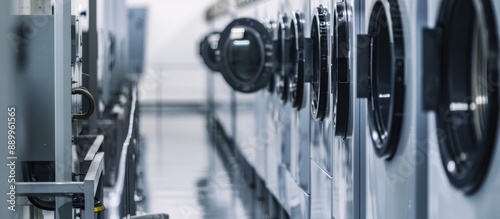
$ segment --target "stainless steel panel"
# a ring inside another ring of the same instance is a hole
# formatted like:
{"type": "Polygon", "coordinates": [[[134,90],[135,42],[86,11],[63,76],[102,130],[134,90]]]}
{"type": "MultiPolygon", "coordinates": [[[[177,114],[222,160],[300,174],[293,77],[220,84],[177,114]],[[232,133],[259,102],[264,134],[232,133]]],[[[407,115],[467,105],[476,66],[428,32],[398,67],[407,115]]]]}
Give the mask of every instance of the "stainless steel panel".
{"type": "Polygon", "coordinates": [[[275,95],[267,93],[266,103],[267,107],[266,119],[268,135],[266,147],[267,153],[267,160],[266,165],[267,167],[266,184],[270,191],[278,198],[279,180],[278,172],[279,170],[280,160],[278,156],[280,155],[278,149],[279,148],[277,140],[278,137],[276,124],[277,125],[276,119],[277,115],[276,104],[277,101],[275,95]]]}
{"type": "Polygon", "coordinates": [[[301,189],[297,184],[293,183],[289,185],[288,193],[290,209],[290,218],[293,219],[302,219],[309,218],[310,216],[310,211],[309,213],[310,205],[310,201],[309,203],[310,196],[301,189]]]}
{"type": "Polygon", "coordinates": [[[334,171],[333,190],[333,204],[332,208],[334,218],[365,218],[363,214],[364,210],[364,194],[361,192],[365,185],[364,164],[364,154],[366,146],[366,139],[361,134],[365,127],[362,122],[360,116],[361,107],[360,102],[356,97],[356,93],[357,88],[356,81],[356,61],[357,47],[356,36],[360,31],[359,25],[364,17],[364,10],[359,3],[363,1],[354,2],[349,0],[347,3],[348,7],[352,7],[350,12],[356,14],[349,14],[347,19],[350,25],[349,54],[350,61],[349,65],[350,75],[350,96],[348,126],[348,137],[344,138],[340,137],[335,137],[334,141],[333,158],[334,171]]]}
{"type": "MultiPolygon", "coordinates": [[[[52,112],[54,115],[54,127],[52,135],[55,136],[54,142],[55,166],[55,181],[60,182],[64,182],[71,181],[72,177],[71,166],[72,159],[71,146],[71,119],[71,77],[68,72],[71,72],[71,0],[64,0],[54,3],[54,36],[53,40],[54,44],[54,69],[53,76],[54,88],[53,92],[54,100],[54,109],[52,112]]],[[[55,200],[55,218],[70,218],[72,215],[71,198],[65,197],[56,197],[55,200]]]]}
{"type": "MultiPolygon", "coordinates": [[[[310,135],[311,147],[311,159],[324,169],[330,176],[333,176],[333,138],[334,134],[333,119],[333,107],[332,100],[333,96],[331,92],[331,84],[328,83],[328,95],[327,112],[325,113],[325,117],[323,121],[318,121],[311,119],[310,127],[311,137],[310,135]]],[[[327,7],[331,17],[332,15],[332,8],[331,1],[321,0],[310,1],[310,14],[317,7],[321,5],[327,7]]],[[[331,41],[328,37],[328,66],[331,65],[331,41]]],[[[312,21],[312,16],[305,20],[310,26],[312,21]]],[[[332,82],[332,75],[329,69],[328,81],[332,82]]],[[[310,37],[310,31],[305,33],[306,37],[310,37]]],[[[331,24],[330,29],[327,34],[331,35],[331,24]]],[[[305,107],[311,107],[310,105],[305,107]]]]}
{"type": "Polygon", "coordinates": [[[254,133],[256,137],[251,140],[251,144],[256,148],[256,156],[254,160],[256,164],[255,168],[257,173],[261,178],[265,180],[267,175],[267,152],[268,154],[267,145],[267,139],[269,138],[270,132],[267,126],[267,103],[265,100],[267,97],[267,91],[262,91],[256,94],[255,105],[255,128],[254,133]]]}
{"type": "Polygon", "coordinates": [[[236,130],[235,141],[236,145],[241,151],[243,155],[261,178],[265,177],[266,169],[266,157],[267,153],[266,148],[266,140],[269,133],[265,125],[266,121],[265,110],[261,101],[262,92],[251,94],[246,94],[236,93],[236,109],[235,124],[236,130]]]}
{"type": "MultiPolygon", "coordinates": [[[[291,150],[290,171],[296,182],[303,190],[307,194],[311,193],[310,187],[311,175],[311,154],[310,139],[311,135],[310,128],[310,119],[311,115],[310,106],[310,87],[309,83],[305,83],[304,86],[303,105],[299,111],[293,109],[290,118],[290,146],[291,150]]],[[[310,27],[310,1],[284,1],[284,12],[291,16],[294,11],[300,11],[304,14],[306,21],[304,25],[304,32],[306,37],[309,37],[310,27]]]]}
{"type": "Polygon", "coordinates": [[[311,179],[310,212],[310,218],[314,219],[317,218],[332,218],[333,194],[332,186],[333,182],[332,183],[333,178],[323,169],[319,165],[312,161],[311,162],[311,179]]]}
{"type": "Polygon", "coordinates": [[[292,172],[291,165],[292,151],[291,145],[291,141],[292,135],[296,135],[299,133],[292,133],[291,126],[291,122],[293,115],[293,110],[291,105],[288,100],[287,104],[280,103],[280,112],[278,120],[280,123],[278,132],[280,145],[279,145],[281,157],[281,163],[286,166],[288,172],[292,172]]]}
{"type": "Polygon", "coordinates": [[[293,111],[291,118],[291,139],[290,143],[291,151],[291,166],[290,170],[292,175],[295,179],[298,185],[308,194],[310,194],[310,163],[310,119],[309,96],[309,85],[305,85],[304,104],[307,107],[303,107],[300,111],[293,111]]]}
{"type": "MultiPolygon", "coordinates": [[[[13,35],[18,41],[19,45],[17,54],[18,60],[16,67],[15,83],[16,85],[19,132],[18,147],[19,159],[31,161],[54,161],[55,157],[55,137],[54,133],[55,129],[56,116],[55,112],[56,108],[54,72],[55,72],[54,16],[48,15],[30,16],[32,15],[15,15],[16,31],[13,35]]],[[[57,103],[57,107],[65,107],[61,103],[57,103]]],[[[70,95],[70,89],[68,89],[66,94],[70,95]]],[[[68,78],[71,71],[66,72],[68,78]]],[[[70,80],[65,82],[70,86],[70,80]]],[[[70,101],[67,105],[71,105],[70,101]]]]}
{"type": "MultiPolygon", "coordinates": [[[[403,123],[399,143],[393,158],[387,160],[380,158],[375,154],[374,147],[367,121],[365,127],[361,126],[361,131],[366,140],[366,218],[418,218],[421,212],[426,212],[425,200],[426,188],[421,182],[426,180],[425,172],[426,168],[425,162],[427,154],[420,152],[420,140],[426,138],[426,117],[422,110],[420,90],[421,73],[418,69],[421,57],[421,53],[418,44],[422,41],[417,32],[423,28],[417,14],[426,9],[419,5],[424,1],[414,1],[398,0],[402,20],[405,52],[406,92],[404,106],[403,123]]],[[[376,1],[366,1],[365,23],[369,21],[372,8],[376,1]]],[[[368,112],[364,111],[360,116],[366,118],[368,112]]],[[[362,100],[362,108],[366,107],[366,101],[362,100]]],[[[388,1],[382,1],[384,5],[389,6],[388,1]]]]}

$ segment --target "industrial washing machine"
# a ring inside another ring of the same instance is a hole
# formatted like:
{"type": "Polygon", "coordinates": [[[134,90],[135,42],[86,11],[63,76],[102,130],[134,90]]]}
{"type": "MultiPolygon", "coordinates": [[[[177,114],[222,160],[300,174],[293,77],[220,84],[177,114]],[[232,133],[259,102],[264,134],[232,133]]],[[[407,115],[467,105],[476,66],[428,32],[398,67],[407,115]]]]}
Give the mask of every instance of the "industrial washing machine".
{"type": "Polygon", "coordinates": [[[499,137],[499,32],[500,2],[487,0],[469,0],[463,1],[443,0],[429,2],[428,27],[423,32],[424,62],[423,66],[424,72],[422,94],[425,110],[431,111],[428,122],[429,138],[425,145],[429,155],[428,204],[428,218],[495,218],[500,214],[500,210],[496,204],[500,201],[500,175],[497,170],[500,164],[499,137]]]}
{"type": "Polygon", "coordinates": [[[354,95],[355,83],[354,68],[356,29],[356,20],[360,19],[353,14],[359,5],[351,1],[339,1],[321,2],[311,3],[312,11],[310,37],[308,43],[310,54],[310,63],[306,63],[310,69],[311,93],[310,107],[311,117],[311,218],[359,218],[362,208],[361,189],[360,146],[363,142],[359,141],[358,110],[358,101],[354,95]],[[312,6],[317,3],[316,8],[312,6]]]}
{"type": "MultiPolygon", "coordinates": [[[[282,169],[279,151],[282,139],[282,127],[280,121],[281,107],[277,102],[276,96],[271,93],[264,94],[262,99],[256,92],[269,85],[273,78],[275,78],[281,68],[282,62],[275,57],[281,53],[282,44],[277,43],[276,34],[277,22],[260,21],[255,18],[258,12],[250,7],[245,7],[247,3],[243,3],[237,11],[238,16],[244,16],[241,18],[237,18],[227,25],[222,33],[219,41],[220,57],[219,69],[227,83],[236,91],[234,107],[235,123],[234,149],[245,179],[256,189],[257,196],[263,199],[267,209],[266,216],[271,217],[285,217],[290,208],[287,202],[286,187],[281,184],[286,180],[280,180],[279,175],[282,169]],[[251,105],[256,107],[251,110],[251,105]]],[[[278,1],[261,2],[267,12],[262,15],[267,17],[270,11],[278,11],[278,1]]]]}
{"type": "Polygon", "coordinates": [[[292,218],[309,218],[310,214],[310,159],[309,130],[310,108],[308,107],[309,93],[309,81],[310,77],[306,77],[306,57],[305,52],[306,36],[309,26],[304,13],[309,10],[309,5],[307,1],[300,1],[290,2],[282,1],[278,15],[277,36],[277,42],[282,45],[281,55],[278,55],[282,63],[281,68],[276,77],[275,91],[278,101],[279,119],[276,127],[278,127],[278,140],[280,147],[279,155],[280,167],[278,174],[279,184],[280,199],[284,200],[285,207],[292,218]]]}
{"type": "Polygon", "coordinates": [[[356,35],[359,31],[358,24],[363,17],[361,13],[355,12],[364,12],[360,6],[359,2],[343,0],[341,1],[332,1],[332,11],[330,23],[332,28],[331,57],[331,84],[330,93],[332,97],[330,105],[333,125],[333,164],[333,204],[332,209],[334,218],[363,218],[362,214],[364,207],[363,197],[361,192],[364,185],[362,177],[361,166],[362,162],[361,151],[365,143],[360,140],[359,109],[359,101],[355,95],[356,86],[355,81],[356,35]]]}
{"type": "Polygon", "coordinates": [[[366,34],[358,35],[357,46],[358,50],[357,69],[357,97],[362,98],[360,118],[362,128],[360,138],[365,138],[366,184],[366,218],[382,218],[386,219],[409,218],[425,218],[427,210],[426,162],[427,154],[421,152],[421,141],[425,139],[427,133],[426,116],[422,109],[421,93],[417,91],[421,86],[421,45],[421,29],[426,19],[426,1],[392,0],[367,0],[365,5],[366,13],[366,34]]]}
{"type": "MultiPolygon", "coordinates": [[[[269,69],[265,71],[270,73],[265,82],[259,90],[251,93],[244,93],[240,92],[236,93],[236,135],[235,142],[237,146],[241,151],[241,155],[240,159],[245,163],[243,167],[251,171],[246,170],[246,178],[252,185],[255,189],[254,195],[263,201],[264,206],[277,203],[268,192],[267,188],[267,176],[269,169],[277,171],[277,166],[269,167],[267,159],[269,151],[267,140],[270,134],[267,130],[268,125],[267,118],[267,100],[269,98],[266,88],[274,76],[277,66],[281,64],[273,57],[265,64],[269,69]]],[[[258,36],[268,37],[269,42],[267,50],[263,47],[259,48],[258,55],[262,55],[266,52],[276,53],[275,40],[267,25],[267,21],[273,14],[269,13],[273,7],[277,11],[277,1],[270,1],[266,2],[253,2],[252,6],[245,4],[238,6],[235,14],[240,18],[251,18],[252,22],[241,25],[252,29],[254,24],[261,27],[255,35],[258,36]],[[265,9],[264,11],[259,9],[265,9]]],[[[270,217],[272,215],[278,215],[277,211],[270,211],[268,206],[265,214],[270,217]]],[[[250,54],[242,54],[242,58],[249,59],[250,54]]]]}
{"type": "Polygon", "coordinates": [[[309,20],[311,24],[308,41],[306,39],[306,50],[310,51],[306,58],[306,65],[309,65],[310,81],[310,101],[309,105],[311,113],[310,126],[311,180],[311,218],[332,218],[333,194],[333,137],[334,131],[332,103],[334,98],[331,92],[332,77],[331,70],[331,38],[332,28],[330,22],[331,10],[333,7],[330,2],[326,1],[310,1],[311,16],[309,20]]]}
{"type": "MultiPolygon", "coordinates": [[[[239,160],[243,162],[244,177],[256,187],[256,193],[266,199],[268,206],[267,217],[283,217],[292,215],[292,218],[306,218],[309,214],[309,194],[302,189],[292,173],[292,157],[299,157],[299,155],[292,156],[292,126],[291,117],[293,109],[290,99],[289,85],[291,60],[288,55],[290,43],[289,37],[290,25],[292,19],[289,7],[294,7],[279,1],[254,2],[252,7],[241,7],[237,4],[235,14],[242,17],[234,20],[228,25],[220,35],[218,47],[219,53],[219,62],[216,70],[220,71],[225,80],[235,91],[232,112],[234,116],[233,130],[234,150],[239,150],[239,160]],[[254,110],[249,110],[249,105],[253,105],[254,110]],[[244,172],[254,172],[249,175],[244,172]]],[[[309,175],[309,142],[305,141],[300,149],[305,152],[301,155],[302,163],[308,163],[302,166],[303,184],[308,187],[309,175]]],[[[309,133],[309,113],[301,119],[305,121],[300,131],[309,133]]],[[[302,91],[302,95],[307,92],[302,91]]]]}
{"type": "Polygon", "coordinates": [[[219,63],[218,58],[219,52],[218,48],[218,44],[220,37],[220,32],[218,31],[213,31],[205,36],[200,42],[199,49],[199,53],[206,66],[213,72],[219,72],[218,67],[219,63]]]}
{"type": "Polygon", "coordinates": [[[287,51],[288,66],[286,66],[288,81],[288,99],[291,110],[289,119],[291,131],[289,149],[290,147],[290,173],[295,183],[300,188],[290,192],[290,206],[299,206],[292,209],[291,218],[309,218],[310,212],[310,150],[310,142],[309,122],[310,118],[309,95],[310,77],[306,79],[306,67],[305,46],[306,34],[309,30],[309,22],[306,22],[306,15],[309,10],[307,1],[295,1],[285,5],[285,11],[290,13],[290,20],[286,39],[288,42],[287,51]]]}
{"type": "MultiPolygon", "coordinates": [[[[296,217],[304,212],[301,208],[301,203],[307,203],[307,200],[302,197],[301,189],[295,181],[291,173],[291,149],[290,145],[292,133],[290,117],[292,112],[292,108],[289,101],[289,84],[288,69],[290,61],[287,55],[289,52],[289,43],[288,38],[290,13],[287,9],[288,5],[281,1],[269,1],[263,3],[260,11],[265,12],[262,18],[272,36],[274,44],[274,52],[275,66],[274,73],[269,82],[266,90],[261,93],[262,98],[256,102],[263,103],[265,117],[260,117],[264,120],[265,128],[258,133],[260,137],[265,140],[266,148],[266,174],[264,177],[266,182],[266,186],[271,194],[276,198],[276,203],[280,205],[289,216],[296,217]]],[[[270,216],[277,215],[280,213],[271,211],[276,208],[273,201],[269,201],[270,216]]]]}

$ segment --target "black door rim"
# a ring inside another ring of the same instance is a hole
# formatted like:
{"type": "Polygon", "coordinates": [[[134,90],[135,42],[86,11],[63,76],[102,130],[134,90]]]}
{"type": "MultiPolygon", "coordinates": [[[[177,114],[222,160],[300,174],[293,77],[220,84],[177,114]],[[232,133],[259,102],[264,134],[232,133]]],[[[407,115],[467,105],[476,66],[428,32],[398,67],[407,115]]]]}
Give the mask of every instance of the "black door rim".
{"type": "Polygon", "coordinates": [[[210,33],[206,36],[204,38],[201,42],[200,45],[200,55],[202,58],[206,66],[211,70],[215,72],[216,72],[220,71],[218,70],[219,64],[217,59],[219,59],[218,54],[216,53],[221,52],[218,50],[218,44],[217,46],[216,48],[212,48],[212,47],[211,43],[215,43],[216,42],[211,42],[213,36],[214,37],[218,36],[220,40],[220,32],[216,31],[210,33]]]}
{"type": "Polygon", "coordinates": [[[333,102],[334,112],[335,136],[344,138],[350,135],[351,131],[349,129],[349,120],[351,107],[350,103],[351,97],[351,81],[350,77],[351,72],[350,68],[351,62],[350,56],[352,35],[351,31],[352,23],[352,8],[346,0],[337,3],[334,17],[332,51],[332,84],[336,84],[336,86],[332,86],[332,91],[334,98],[333,102]]]}
{"type": "Polygon", "coordinates": [[[370,19],[368,33],[370,37],[372,46],[369,64],[372,63],[370,67],[370,94],[368,98],[368,118],[370,129],[370,134],[374,147],[375,153],[380,157],[390,160],[396,152],[399,143],[403,119],[405,90],[405,64],[404,59],[405,57],[403,29],[398,0],[388,0],[390,6],[387,6],[378,0],[373,7],[370,19]]]}
{"type": "Polygon", "coordinates": [[[303,14],[297,10],[292,18],[290,22],[289,36],[290,48],[290,58],[289,78],[290,76],[289,83],[289,93],[290,101],[293,108],[300,110],[303,104],[304,86],[305,81],[304,78],[305,63],[304,56],[304,43],[305,39],[304,34],[304,26],[305,22],[303,14]]]}
{"type": "Polygon", "coordinates": [[[234,90],[246,93],[253,93],[265,87],[269,81],[274,72],[273,53],[273,44],[271,35],[266,27],[257,20],[249,18],[240,18],[233,21],[229,24],[227,26],[221,34],[221,37],[219,41],[219,46],[221,53],[221,59],[219,63],[219,69],[225,80],[234,90]],[[238,27],[245,28],[245,32],[253,35],[258,41],[259,47],[263,49],[260,52],[261,60],[260,65],[252,78],[248,79],[238,77],[237,73],[233,72],[230,66],[229,61],[228,47],[230,42],[231,32],[233,28],[240,28],[238,27]]]}
{"type": "Polygon", "coordinates": [[[440,53],[440,98],[436,113],[437,115],[436,124],[438,129],[439,145],[442,163],[448,178],[452,185],[470,195],[478,190],[487,173],[495,146],[499,110],[498,101],[499,94],[498,83],[498,61],[499,57],[497,29],[491,3],[489,0],[468,0],[464,1],[444,0],[442,3],[437,28],[439,33],[440,53]]]}
{"type": "Polygon", "coordinates": [[[321,121],[325,119],[328,109],[328,98],[329,92],[328,85],[330,69],[328,57],[329,47],[328,45],[330,36],[329,35],[329,27],[330,15],[327,8],[326,8],[321,5],[314,10],[314,16],[312,22],[311,33],[312,49],[312,69],[311,92],[311,113],[314,120],[321,121]]]}

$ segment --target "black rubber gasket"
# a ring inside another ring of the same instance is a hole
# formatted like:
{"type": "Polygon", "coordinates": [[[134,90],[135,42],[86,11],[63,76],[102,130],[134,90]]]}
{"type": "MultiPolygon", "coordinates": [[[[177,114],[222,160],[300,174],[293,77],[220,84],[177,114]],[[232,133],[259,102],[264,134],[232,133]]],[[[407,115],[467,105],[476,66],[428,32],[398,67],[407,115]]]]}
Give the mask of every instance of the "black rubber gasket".
{"type": "Polygon", "coordinates": [[[314,10],[314,12],[311,29],[312,53],[312,66],[311,97],[311,114],[314,120],[322,121],[326,116],[328,109],[328,94],[329,96],[328,84],[330,67],[328,62],[329,48],[328,43],[329,41],[330,15],[327,8],[321,5],[314,10]]]}

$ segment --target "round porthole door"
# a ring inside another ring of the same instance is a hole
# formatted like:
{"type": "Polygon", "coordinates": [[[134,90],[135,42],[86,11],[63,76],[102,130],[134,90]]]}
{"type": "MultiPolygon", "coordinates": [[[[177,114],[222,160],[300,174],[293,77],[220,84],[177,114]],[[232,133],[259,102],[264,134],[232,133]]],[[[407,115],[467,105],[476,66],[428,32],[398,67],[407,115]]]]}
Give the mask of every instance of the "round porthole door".
{"type": "Polygon", "coordinates": [[[294,14],[290,22],[290,26],[288,35],[289,47],[288,59],[289,61],[288,75],[289,79],[289,97],[292,107],[300,110],[303,104],[303,100],[305,79],[305,68],[304,45],[305,44],[304,27],[305,23],[304,16],[301,12],[297,11],[294,14]]]}
{"type": "Polygon", "coordinates": [[[316,120],[322,121],[325,117],[328,110],[328,106],[329,88],[328,90],[329,82],[330,64],[328,59],[329,57],[329,44],[328,46],[330,35],[330,15],[327,8],[323,6],[319,6],[314,11],[311,29],[311,50],[312,54],[311,73],[311,111],[312,117],[316,120]]]}
{"type": "Polygon", "coordinates": [[[499,75],[498,62],[499,58],[498,39],[495,21],[495,16],[492,11],[493,6],[489,0],[466,0],[462,1],[444,0],[441,5],[439,17],[435,29],[424,29],[424,80],[423,97],[424,109],[436,112],[436,125],[438,130],[439,146],[443,167],[452,185],[468,194],[472,193],[479,188],[487,172],[494,149],[498,127],[499,105],[499,75]]]}
{"type": "Polygon", "coordinates": [[[352,41],[351,43],[352,36],[351,32],[352,22],[352,7],[345,1],[337,2],[335,13],[333,16],[333,21],[332,56],[332,87],[334,111],[335,136],[341,137],[345,137],[349,134],[348,127],[349,115],[351,110],[350,106],[351,92],[350,79],[351,69],[351,61],[350,56],[352,41]]]}
{"type": "Polygon", "coordinates": [[[289,40],[287,39],[287,35],[289,31],[288,22],[288,16],[285,14],[279,16],[279,21],[277,31],[277,36],[274,49],[276,50],[275,55],[276,53],[277,79],[277,83],[276,85],[278,98],[280,99],[282,103],[286,103],[288,101],[289,89],[289,84],[288,79],[289,81],[288,73],[289,73],[288,69],[290,64],[289,57],[290,50],[289,49],[289,40]]]}
{"type": "Polygon", "coordinates": [[[213,71],[218,72],[219,63],[218,62],[220,52],[218,49],[218,44],[220,37],[220,32],[213,32],[204,37],[204,38],[200,43],[199,53],[203,60],[206,66],[213,71]]]}
{"type": "Polygon", "coordinates": [[[403,30],[398,0],[390,0],[387,6],[379,1],[374,5],[370,16],[368,34],[358,36],[358,46],[360,49],[358,53],[358,97],[363,98],[367,98],[368,113],[368,122],[370,130],[370,134],[374,147],[375,152],[380,158],[391,159],[395,152],[399,143],[402,125],[402,118],[404,111],[405,84],[405,66],[403,30]]]}
{"type": "Polygon", "coordinates": [[[227,26],[221,34],[219,42],[219,46],[221,53],[221,59],[219,63],[219,69],[227,83],[235,90],[246,93],[258,91],[266,86],[275,70],[273,59],[273,41],[270,33],[263,24],[256,20],[248,18],[241,18],[233,21],[227,26]]]}

